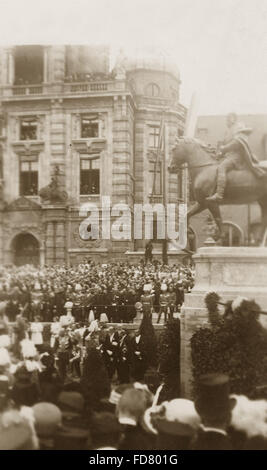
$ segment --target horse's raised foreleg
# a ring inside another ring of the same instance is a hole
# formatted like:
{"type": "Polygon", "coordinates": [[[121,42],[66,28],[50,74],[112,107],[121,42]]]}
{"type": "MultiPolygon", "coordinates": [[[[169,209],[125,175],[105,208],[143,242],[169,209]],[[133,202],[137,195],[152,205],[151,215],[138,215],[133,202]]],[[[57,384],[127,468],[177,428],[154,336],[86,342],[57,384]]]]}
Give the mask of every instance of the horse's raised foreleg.
{"type": "Polygon", "coordinates": [[[208,204],[207,207],[209,210],[218,228],[219,236],[220,239],[222,232],[222,219],[219,205],[215,204],[208,204]]]}
{"type": "Polygon", "coordinates": [[[195,202],[192,207],[188,210],[186,215],[187,217],[187,222],[189,222],[190,217],[199,213],[203,211],[206,208],[203,205],[198,202],[195,202]]]}

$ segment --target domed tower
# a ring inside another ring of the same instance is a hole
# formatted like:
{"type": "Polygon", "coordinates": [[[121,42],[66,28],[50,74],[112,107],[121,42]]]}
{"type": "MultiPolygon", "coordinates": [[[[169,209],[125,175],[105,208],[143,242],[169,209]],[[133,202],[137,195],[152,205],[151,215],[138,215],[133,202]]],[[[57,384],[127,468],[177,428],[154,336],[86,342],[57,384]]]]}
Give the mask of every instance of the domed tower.
{"type": "MultiPolygon", "coordinates": [[[[149,203],[153,204],[160,203],[178,203],[177,199],[182,190],[182,181],[177,180],[177,175],[169,174],[167,168],[171,150],[175,143],[175,138],[183,133],[186,114],[186,110],[179,102],[181,80],[179,71],[173,62],[164,54],[154,50],[143,51],[133,59],[127,61],[127,78],[136,103],[135,122],[134,160],[135,198],[135,203],[149,203]]],[[[147,241],[136,241],[136,250],[141,249],[147,241]]],[[[155,227],[155,222],[153,231],[156,244],[155,227]]],[[[160,243],[157,248],[161,250],[160,243]]]]}
{"type": "Polygon", "coordinates": [[[144,98],[144,104],[150,102],[146,99],[151,98],[169,101],[163,104],[171,106],[179,102],[180,74],[178,69],[171,59],[167,57],[164,53],[153,49],[146,52],[142,51],[142,54],[137,54],[135,58],[128,61],[127,68],[129,81],[140,101],[144,98]]]}

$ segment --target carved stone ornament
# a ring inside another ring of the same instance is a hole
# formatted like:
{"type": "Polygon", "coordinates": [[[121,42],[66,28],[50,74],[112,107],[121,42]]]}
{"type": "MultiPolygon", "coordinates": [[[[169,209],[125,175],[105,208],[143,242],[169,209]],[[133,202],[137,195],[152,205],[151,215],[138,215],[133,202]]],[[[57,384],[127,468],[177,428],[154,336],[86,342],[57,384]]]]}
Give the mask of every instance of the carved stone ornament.
{"type": "MultiPolygon", "coordinates": [[[[85,240],[83,240],[80,235],[79,231],[79,227],[76,227],[76,228],[73,233],[73,238],[75,242],[76,245],[80,248],[85,248],[89,249],[96,248],[100,248],[102,244],[101,235],[101,233],[99,233],[99,238],[90,240],[91,239],[85,240]]],[[[101,232],[101,230],[98,231],[101,232]]]]}
{"type": "Polygon", "coordinates": [[[7,205],[6,210],[7,211],[36,211],[41,210],[41,206],[37,203],[29,198],[25,197],[26,196],[21,196],[7,205]]]}
{"type": "Polygon", "coordinates": [[[36,156],[40,154],[44,149],[44,141],[29,141],[25,140],[27,141],[21,141],[13,142],[13,148],[15,153],[20,156],[36,156]]]}
{"type": "Polygon", "coordinates": [[[90,140],[80,139],[76,139],[72,141],[72,146],[76,152],[83,154],[96,154],[100,153],[104,150],[106,150],[106,141],[105,139],[97,138],[99,139],[90,140]]]}
{"type": "Polygon", "coordinates": [[[42,188],[39,192],[39,196],[41,197],[42,201],[42,202],[46,202],[52,204],[65,204],[68,198],[68,195],[66,191],[60,189],[59,180],[58,175],[59,177],[59,169],[57,166],[56,169],[54,176],[52,176],[51,181],[48,185],[42,188]]]}

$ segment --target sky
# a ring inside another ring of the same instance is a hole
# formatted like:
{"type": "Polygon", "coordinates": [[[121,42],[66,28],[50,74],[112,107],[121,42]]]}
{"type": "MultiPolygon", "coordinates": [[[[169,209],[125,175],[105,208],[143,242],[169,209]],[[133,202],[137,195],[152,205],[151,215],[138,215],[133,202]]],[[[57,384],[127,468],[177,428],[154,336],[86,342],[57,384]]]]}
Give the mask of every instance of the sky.
{"type": "Polygon", "coordinates": [[[196,93],[198,114],[224,114],[233,111],[239,114],[267,114],[267,0],[44,0],[0,0],[1,15],[0,22],[0,45],[11,44],[41,43],[58,44],[109,44],[114,55],[121,46],[127,55],[134,55],[135,50],[147,46],[153,46],[166,54],[167,61],[172,61],[178,66],[181,76],[181,102],[188,107],[193,93],[196,93]]]}

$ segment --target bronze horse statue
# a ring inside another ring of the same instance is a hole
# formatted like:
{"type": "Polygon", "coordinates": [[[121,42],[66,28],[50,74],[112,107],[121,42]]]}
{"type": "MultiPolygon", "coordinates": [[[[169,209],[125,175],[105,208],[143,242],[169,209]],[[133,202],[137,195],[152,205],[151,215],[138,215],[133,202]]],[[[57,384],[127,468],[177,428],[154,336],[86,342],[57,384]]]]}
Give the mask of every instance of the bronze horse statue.
{"type": "Polygon", "coordinates": [[[267,166],[265,161],[261,162],[262,168],[266,169],[266,176],[259,178],[244,164],[243,168],[239,170],[233,170],[228,173],[226,186],[223,200],[218,203],[209,202],[205,199],[216,192],[217,172],[219,162],[216,158],[216,153],[211,151],[209,146],[198,140],[193,138],[180,138],[173,149],[171,161],[168,170],[172,173],[177,173],[181,168],[183,164],[187,164],[194,196],[195,204],[188,210],[187,217],[188,222],[190,217],[199,213],[206,209],[210,211],[216,223],[219,230],[219,236],[222,232],[222,220],[219,205],[225,205],[229,204],[234,205],[258,202],[261,208],[263,237],[267,229],[267,166]]]}

